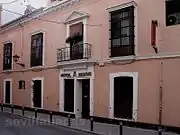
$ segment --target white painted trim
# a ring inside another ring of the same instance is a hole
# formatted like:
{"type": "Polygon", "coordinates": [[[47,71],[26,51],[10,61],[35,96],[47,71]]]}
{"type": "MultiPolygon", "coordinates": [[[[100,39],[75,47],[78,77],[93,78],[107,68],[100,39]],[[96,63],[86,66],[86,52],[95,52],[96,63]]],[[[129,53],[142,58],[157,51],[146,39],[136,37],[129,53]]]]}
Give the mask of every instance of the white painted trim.
{"type": "Polygon", "coordinates": [[[89,100],[90,106],[90,116],[93,116],[94,114],[94,80],[91,76],[90,81],[90,102],[89,100]]]}
{"type": "Polygon", "coordinates": [[[137,5],[138,4],[134,1],[129,1],[131,2],[128,2],[116,5],[112,6],[107,8],[108,12],[112,12],[120,9],[132,6],[136,7],[137,5]]]}
{"type": "MultiPolygon", "coordinates": [[[[70,35],[70,25],[68,23],[66,26],[66,37],[67,39],[70,35]]],[[[70,47],[70,44],[66,43],[66,47],[70,47]]]]}
{"type": "Polygon", "coordinates": [[[134,8],[134,30],[135,38],[134,36],[135,50],[135,54],[137,57],[138,53],[138,7],[136,3],[133,4],[134,8]]]}
{"type": "Polygon", "coordinates": [[[89,14],[87,13],[74,10],[74,11],[71,12],[66,18],[64,22],[66,24],[72,24],[70,23],[75,22],[79,20],[83,20],[85,18],[89,17],[89,14]],[[74,16],[76,17],[72,19],[70,18],[73,14],[77,15],[78,13],[78,16],[74,16]],[[80,16],[79,17],[79,15],[80,15],[80,16]]]}
{"type": "Polygon", "coordinates": [[[60,112],[64,112],[64,80],[61,76],[61,73],[59,73],[59,95],[60,93],[59,98],[59,108],[60,112]]]}
{"type": "MultiPolygon", "coordinates": [[[[36,30],[38,31],[31,32],[30,37],[31,35],[30,40],[30,55],[31,53],[31,44],[32,46],[31,41],[33,39],[31,39],[33,35],[40,34],[38,33],[43,33],[43,52],[42,61],[42,65],[40,66],[45,66],[45,51],[46,39],[46,35],[45,37],[46,32],[42,30],[36,30]]],[[[31,61],[31,56],[30,58],[30,63],[31,61]]],[[[36,65],[36,67],[37,67],[37,66],[36,65]]],[[[32,68],[33,68],[33,67],[32,66],[32,68]]]]}
{"type": "Polygon", "coordinates": [[[86,53],[85,53],[87,46],[88,45],[84,43],[88,43],[87,36],[87,18],[86,18],[84,19],[83,20],[83,44],[84,42],[83,49],[83,57],[85,58],[86,57],[86,53]]]}
{"type": "Polygon", "coordinates": [[[87,43],[88,39],[87,41],[87,18],[83,19],[83,42],[86,43],[87,43]]]}
{"type": "MultiPolygon", "coordinates": [[[[76,106],[76,94],[77,88],[76,90],[77,86],[76,88],[77,82],[77,80],[88,79],[90,79],[90,99],[89,103],[90,111],[90,116],[93,116],[94,112],[94,73],[95,75],[94,70],[94,66],[91,67],[90,66],[88,70],[92,72],[92,76],[90,77],[73,77],[71,78],[61,77],[61,74],[64,72],[63,69],[60,69],[59,76],[59,82],[60,80],[59,86],[60,84],[59,88],[60,94],[59,98],[60,96],[59,103],[59,108],[60,112],[65,112],[64,109],[64,79],[74,79],[74,110],[73,114],[77,113],[76,112],[77,107],[76,106]]],[[[83,70],[82,68],[82,71],[86,71],[86,69],[83,70]]],[[[71,72],[72,74],[72,71],[68,71],[71,72]]],[[[75,69],[75,70],[79,71],[76,69],[75,69]]]]}
{"type": "Polygon", "coordinates": [[[4,79],[4,88],[3,86],[4,91],[3,96],[3,101],[5,104],[5,100],[6,90],[6,81],[10,81],[10,104],[12,104],[12,91],[13,93],[12,88],[12,79],[6,78],[8,79],[4,79]]]}
{"type": "MultiPolygon", "coordinates": [[[[73,65],[74,64],[80,64],[85,63],[83,64],[87,63],[91,64],[96,63],[108,63],[114,61],[122,61],[135,59],[133,60],[138,61],[144,60],[157,59],[180,59],[180,53],[165,53],[163,54],[146,55],[133,56],[121,57],[110,58],[102,60],[104,61],[98,60],[77,60],[65,62],[60,62],[56,65],[48,66],[45,67],[45,66],[36,67],[28,68],[19,69],[15,70],[16,69],[12,70],[5,70],[0,72],[0,74],[8,73],[21,72],[31,71],[37,69],[43,69],[41,70],[50,69],[56,69],[57,67],[73,65]]],[[[74,69],[73,67],[72,69],[74,69]]]]}
{"type": "Polygon", "coordinates": [[[77,80],[78,79],[74,78],[74,112],[72,113],[76,113],[77,108],[76,104],[77,100],[76,94],[77,90],[77,80]]]}
{"type": "Polygon", "coordinates": [[[43,102],[44,98],[43,99],[44,95],[44,77],[34,77],[33,79],[32,77],[31,84],[31,107],[34,108],[33,99],[32,101],[33,95],[33,86],[32,88],[33,84],[33,81],[37,80],[41,80],[41,109],[43,109],[43,104],[44,106],[43,102]]]}
{"type": "Polygon", "coordinates": [[[138,72],[120,72],[116,73],[113,73],[109,74],[110,84],[110,93],[109,108],[110,109],[109,112],[109,118],[113,118],[114,120],[114,78],[117,77],[122,77],[124,76],[133,77],[133,112],[132,117],[133,117],[132,121],[137,121],[137,115],[138,111],[137,113],[138,105],[138,72]]]}

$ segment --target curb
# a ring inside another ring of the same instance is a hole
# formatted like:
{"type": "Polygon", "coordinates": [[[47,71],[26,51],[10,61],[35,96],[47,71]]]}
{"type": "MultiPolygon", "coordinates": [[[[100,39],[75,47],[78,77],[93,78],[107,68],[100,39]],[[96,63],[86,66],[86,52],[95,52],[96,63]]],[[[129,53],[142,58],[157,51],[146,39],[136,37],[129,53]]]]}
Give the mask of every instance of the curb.
{"type": "Polygon", "coordinates": [[[35,120],[40,122],[44,122],[48,124],[59,126],[65,128],[78,131],[92,134],[97,135],[103,135],[103,134],[92,131],[80,129],[67,126],[54,123],[55,122],[51,122],[41,119],[36,118],[38,119],[35,118],[30,118],[26,116],[22,116],[17,114],[13,114],[10,112],[2,112],[0,111],[2,113],[8,114],[19,117],[27,119],[30,119],[35,120]]]}

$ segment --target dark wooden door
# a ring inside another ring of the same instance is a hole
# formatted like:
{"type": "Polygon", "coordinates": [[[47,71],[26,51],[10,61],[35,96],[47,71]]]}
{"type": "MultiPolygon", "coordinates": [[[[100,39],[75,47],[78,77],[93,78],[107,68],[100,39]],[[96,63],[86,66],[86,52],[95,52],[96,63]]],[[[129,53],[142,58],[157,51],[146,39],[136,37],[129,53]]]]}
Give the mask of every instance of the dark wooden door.
{"type": "Polygon", "coordinates": [[[10,81],[6,81],[5,84],[5,102],[6,104],[10,104],[11,102],[11,90],[10,81]]]}
{"type": "Polygon", "coordinates": [[[41,80],[35,80],[34,83],[33,93],[33,97],[34,107],[41,108],[42,107],[41,103],[42,104],[41,100],[42,100],[41,96],[42,98],[42,89],[41,91],[42,87],[42,83],[41,80]]]}
{"type": "Polygon", "coordinates": [[[74,79],[65,79],[64,82],[64,111],[69,112],[74,112],[74,79]]]}
{"type": "Polygon", "coordinates": [[[131,77],[117,77],[115,78],[114,79],[114,117],[119,118],[128,119],[132,119],[133,103],[133,78],[131,77]]]}
{"type": "Polygon", "coordinates": [[[90,108],[90,80],[89,79],[86,79],[82,80],[82,117],[85,118],[89,118],[90,108]]]}

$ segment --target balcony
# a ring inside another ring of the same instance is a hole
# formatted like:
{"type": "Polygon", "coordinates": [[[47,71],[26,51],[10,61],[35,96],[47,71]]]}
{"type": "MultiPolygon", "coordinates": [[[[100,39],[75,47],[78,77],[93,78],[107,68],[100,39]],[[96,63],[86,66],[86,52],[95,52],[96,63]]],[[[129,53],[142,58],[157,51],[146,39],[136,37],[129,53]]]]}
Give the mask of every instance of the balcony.
{"type": "Polygon", "coordinates": [[[86,59],[90,59],[91,57],[91,53],[92,45],[91,45],[87,43],[84,43],[80,44],[76,44],[70,47],[68,47],[62,48],[57,50],[57,62],[69,61],[71,60],[86,59]]]}
{"type": "Polygon", "coordinates": [[[133,50],[135,50],[135,46],[133,45],[121,45],[117,46],[111,46],[110,50],[111,48],[111,57],[128,56],[133,55],[135,55],[135,51],[133,50]]]}

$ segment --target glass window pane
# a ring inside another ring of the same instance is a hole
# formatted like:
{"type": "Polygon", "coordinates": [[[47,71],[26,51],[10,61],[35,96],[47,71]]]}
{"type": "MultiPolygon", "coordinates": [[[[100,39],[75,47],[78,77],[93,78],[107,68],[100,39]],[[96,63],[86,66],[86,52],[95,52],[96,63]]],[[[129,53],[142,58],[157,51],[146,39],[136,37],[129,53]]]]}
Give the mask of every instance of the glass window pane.
{"type": "Polygon", "coordinates": [[[129,37],[125,37],[121,38],[121,45],[129,45],[130,44],[129,37]]]}
{"type": "Polygon", "coordinates": [[[124,27],[126,28],[121,28],[121,35],[124,36],[129,36],[130,35],[129,31],[129,27],[124,27]]]}
{"type": "Polygon", "coordinates": [[[124,19],[122,20],[121,21],[121,27],[125,27],[130,25],[130,20],[128,19],[124,19]]]}
{"type": "Polygon", "coordinates": [[[119,37],[118,39],[112,39],[112,43],[113,47],[121,45],[121,41],[119,37]]]}

